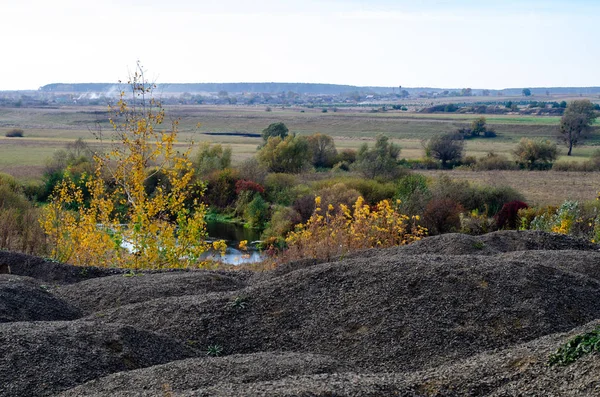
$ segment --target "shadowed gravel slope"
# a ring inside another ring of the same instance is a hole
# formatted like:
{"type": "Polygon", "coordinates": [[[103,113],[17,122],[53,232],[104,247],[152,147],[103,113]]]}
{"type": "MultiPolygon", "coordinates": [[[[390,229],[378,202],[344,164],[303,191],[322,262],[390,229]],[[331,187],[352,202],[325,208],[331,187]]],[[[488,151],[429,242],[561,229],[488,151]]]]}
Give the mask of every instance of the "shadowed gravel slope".
{"type": "Polygon", "coordinates": [[[364,370],[379,371],[413,370],[441,364],[489,349],[500,348],[578,326],[600,317],[600,283],[582,275],[534,263],[501,260],[493,257],[477,256],[404,255],[381,250],[380,256],[317,265],[290,273],[235,292],[158,299],[98,312],[102,321],[130,324],[185,340],[192,340],[201,350],[212,344],[222,345],[228,355],[274,350],[327,354],[364,370]],[[235,308],[235,297],[245,302],[245,308],[235,308]]]}
{"type": "Polygon", "coordinates": [[[294,376],[340,372],[345,369],[334,359],[320,355],[289,353],[258,353],[245,355],[233,355],[225,357],[207,358],[195,358],[177,361],[144,369],[117,373],[97,380],[92,381],[61,394],[66,397],[85,396],[101,396],[118,395],[123,397],[146,396],[160,395],[162,391],[172,391],[178,393],[209,387],[222,382],[226,379],[227,383],[250,384],[256,382],[272,381],[294,376]]]}
{"type": "Polygon", "coordinates": [[[117,372],[145,367],[194,356],[195,352],[190,348],[168,337],[127,326],[86,321],[70,321],[66,322],[20,322],[0,324],[0,396],[48,396],[95,378],[117,372]]]}
{"type": "Polygon", "coordinates": [[[82,314],[79,310],[61,299],[53,295],[48,292],[48,286],[36,280],[31,278],[5,274],[0,274],[0,323],[22,321],[50,321],[71,320],[79,318],[82,314]]]}
{"type": "Polygon", "coordinates": [[[91,312],[138,302],[143,302],[158,298],[165,298],[175,296],[200,295],[212,292],[237,290],[245,287],[248,274],[241,272],[223,272],[209,271],[192,272],[148,273],[139,273],[135,275],[118,275],[92,279],[73,284],[57,287],[53,292],[58,296],[87,312],[91,312]]]}

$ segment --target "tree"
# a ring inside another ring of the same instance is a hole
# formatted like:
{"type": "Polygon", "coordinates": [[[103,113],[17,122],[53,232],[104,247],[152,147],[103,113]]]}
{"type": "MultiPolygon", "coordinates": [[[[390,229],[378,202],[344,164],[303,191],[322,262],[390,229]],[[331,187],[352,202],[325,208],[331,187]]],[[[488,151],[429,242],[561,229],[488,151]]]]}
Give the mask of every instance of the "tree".
{"type": "Polygon", "coordinates": [[[298,173],[305,169],[309,163],[311,155],[307,138],[290,135],[283,139],[279,136],[273,137],[269,137],[265,145],[259,151],[257,155],[259,162],[268,168],[270,172],[291,173],[298,173]]]}
{"type": "Polygon", "coordinates": [[[522,91],[522,95],[528,97],[532,95],[531,90],[528,88],[524,88],[522,91]]]}
{"type": "Polygon", "coordinates": [[[372,179],[377,177],[392,178],[397,175],[398,169],[397,159],[401,150],[400,146],[389,141],[387,136],[379,135],[374,147],[371,150],[366,143],[361,146],[357,155],[357,160],[355,164],[355,168],[364,174],[368,178],[372,179]]]}
{"type": "MultiPolygon", "coordinates": [[[[194,170],[188,156],[189,150],[180,154],[175,148],[178,121],[173,121],[169,129],[162,127],[165,111],[151,95],[155,85],[146,81],[140,63],[129,82],[132,94],[128,97],[123,90],[117,104],[111,107],[114,116],[110,119],[112,130],[109,135],[113,143],[109,152],[94,154],[95,171],[85,179],[85,186],[90,193],[90,199],[84,202],[82,189],[67,176],[55,189],[50,203],[44,208],[40,222],[48,237],[54,259],[78,265],[113,266],[136,268],[156,268],[198,266],[200,256],[206,249],[204,216],[206,208],[192,197],[197,186],[194,182],[194,170]],[[155,194],[149,196],[144,183],[158,172],[163,173],[169,188],[157,187],[155,194]],[[154,166],[153,171],[148,173],[149,166],[154,166]]],[[[106,134],[99,130],[96,137],[103,142],[106,134]]]]}
{"type": "Polygon", "coordinates": [[[284,139],[288,136],[289,130],[288,128],[283,122],[271,123],[267,128],[262,131],[262,137],[265,142],[271,137],[281,137],[279,138],[284,139]]]}
{"type": "Polygon", "coordinates": [[[443,169],[447,167],[449,163],[458,161],[462,158],[464,147],[464,140],[462,135],[451,133],[444,134],[435,136],[430,139],[425,146],[426,156],[431,157],[440,161],[441,161],[443,169]]]}
{"type": "Polygon", "coordinates": [[[598,115],[594,108],[594,105],[588,100],[577,100],[572,102],[567,106],[563,116],[561,119],[559,129],[559,139],[567,146],[568,150],[567,156],[571,155],[573,146],[576,146],[580,140],[584,139],[591,129],[591,125],[596,119],[598,115]]]}
{"type": "Polygon", "coordinates": [[[312,135],[307,137],[310,151],[312,155],[312,163],[315,168],[331,168],[336,162],[338,154],[333,138],[331,136],[318,133],[312,135]]]}
{"type": "Polygon", "coordinates": [[[522,138],[513,152],[515,159],[521,166],[531,170],[534,169],[547,169],[558,156],[558,150],[557,145],[547,140],[533,140],[525,138],[522,138]]]}
{"type": "Polygon", "coordinates": [[[482,116],[472,121],[471,126],[471,135],[474,136],[479,136],[483,133],[485,133],[487,129],[486,126],[486,118],[482,116]]]}
{"type": "Polygon", "coordinates": [[[206,142],[201,145],[196,157],[195,165],[199,176],[205,176],[213,171],[225,169],[231,165],[231,156],[232,152],[230,147],[223,148],[220,144],[211,145],[210,143],[206,142]]]}

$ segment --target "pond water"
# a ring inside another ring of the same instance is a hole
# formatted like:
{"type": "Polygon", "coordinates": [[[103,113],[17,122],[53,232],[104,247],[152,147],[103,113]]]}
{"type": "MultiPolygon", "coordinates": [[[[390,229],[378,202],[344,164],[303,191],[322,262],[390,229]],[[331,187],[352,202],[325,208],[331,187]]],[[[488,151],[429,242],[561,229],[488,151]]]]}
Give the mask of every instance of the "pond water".
{"type": "Polygon", "coordinates": [[[210,242],[217,240],[225,240],[227,244],[227,248],[224,256],[214,252],[209,252],[206,258],[213,257],[217,260],[227,264],[237,265],[247,263],[254,263],[259,262],[264,259],[264,255],[257,250],[256,245],[260,238],[260,233],[258,230],[246,228],[241,225],[236,224],[212,221],[207,223],[206,227],[210,242]],[[248,248],[246,252],[238,250],[239,242],[243,240],[248,240],[248,248]]]}

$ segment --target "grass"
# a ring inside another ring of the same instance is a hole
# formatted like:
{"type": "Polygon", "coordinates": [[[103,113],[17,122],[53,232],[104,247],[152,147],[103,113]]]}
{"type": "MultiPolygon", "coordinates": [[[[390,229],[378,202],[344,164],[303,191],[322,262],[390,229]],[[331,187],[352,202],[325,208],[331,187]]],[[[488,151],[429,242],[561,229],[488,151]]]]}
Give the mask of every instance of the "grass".
{"type": "MultiPolygon", "coordinates": [[[[423,154],[422,142],[435,134],[451,131],[468,124],[477,115],[451,114],[428,114],[394,111],[370,113],[370,108],[341,108],[336,112],[322,113],[320,106],[313,109],[272,107],[272,112],[266,112],[264,106],[166,106],[167,117],[180,122],[179,146],[183,149],[190,141],[199,142],[208,141],[232,146],[234,165],[254,155],[262,139],[228,135],[216,136],[203,134],[207,132],[234,132],[259,133],[272,122],[283,121],[293,132],[303,135],[319,132],[333,136],[337,147],[356,149],[365,142],[372,142],[380,133],[389,136],[402,147],[401,157],[412,159],[420,158],[423,154]]],[[[40,178],[46,160],[56,151],[80,137],[93,145],[98,144],[91,132],[99,125],[105,131],[109,131],[107,106],[86,107],[69,106],[57,108],[0,108],[0,172],[7,172],[19,178],[30,179],[40,178]],[[3,138],[4,133],[16,127],[25,130],[25,137],[15,140],[3,138]]],[[[509,156],[517,142],[523,137],[553,139],[560,118],[553,116],[490,115],[486,117],[489,125],[498,132],[498,138],[469,140],[466,144],[466,155],[481,157],[491,151],[509,156]]],[[[600,136],[587,141],[587,146],[577,147],[567,161],[582,161],[589,157],[595,145],[600,145],[600,136]]]]}
{"type": "Polygon", "coordinates": [[[585,201],[595,200],[597,193],[600,188],[598,181],[600,181],[600,172],[592,172],[588,173],[578,172],[532,171],[485,171],[450,170],[446,171],[418,171],[430,178],[436,178],[442,175],[448,175],[451,179],[460,180],[467,180],[475,184],[497,186],[509,186],[514,188],[525,196],[526,203],[530,205],[559,205],[566,200],[585,201]]]}

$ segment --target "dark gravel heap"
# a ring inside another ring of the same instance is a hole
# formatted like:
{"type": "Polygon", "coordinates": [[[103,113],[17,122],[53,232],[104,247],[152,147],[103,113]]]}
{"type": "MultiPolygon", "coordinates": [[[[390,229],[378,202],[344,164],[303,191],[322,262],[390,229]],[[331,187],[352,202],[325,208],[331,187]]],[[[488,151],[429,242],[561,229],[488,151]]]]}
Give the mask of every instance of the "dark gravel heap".
{"type": "MultiPolygon", "coordinates": [[[[221,271],[149,272],[131,277],[119,269],[82,269],[22,256],[23,261],[32,264],[32,271],[9,254],[14,275],[0,277],[0,297],[14,296],[26,303],[55,299],[66,320],[85,315],[79,320],[56,322],[32,322],[12,305],[0,306],[0,315],[25,322],[0,323],[0,396],[52,395],[64,391],[64,396],[365,396],[515,396],[519,395],[564,396],[600,395],[600,355],[592,355],[564,368],[546,367],[547,356],[571,336],[600,324],[600,247],[571,237],[538,232],[498,232],[476,237],[454,234],[432,237],[406,247],[366,251],[339,262],[300,261],[263,274],[221,271]],[[24,277],[42,274],[45,265],[51,273],[34,280],[24,277]],[[223,357],[205,357],[218,346],[223,357]],[[12,279],[9,292],[4,295],[3,280],[12,279]]],[[[56,313],[44,319],[57,320],[56,313]]]]}
{"type": "Polygon", "coordinates": [[[36,280],[31,278],[5,274],[0,274],[0,323],[22,321],[52,321],[71,320],[79,318],[81,315],[80,311],[66,302],[48,292],[50,287],[36,280]]]}
{"type": "Polygon", "coordinates": [[[17,322],[0,324],[0,394],[4,396],[51,396],[57,392],[93,379],[117,372],[131,370],[191,357],[197,354],[192,349],[171,338],[128,326],[87,321],[70,321],[66,322],[17,322]]]}
{"type": "Polygon", "coordinates": [[[289,377],[340,372],[346,370],[336,360],[322,355],[291,353],[276,353],[270,352],[242,355],[233,355],[225,357],[209,358],[194,358],[127,372],[122,372],[89,382],[62,394],[64,396],[106,396],[117,395],[125,397],[158,395],[161,391],[174,390],[180,392],[185,390],[190,391],[209,387],[224,382],[243,385],[258,382],[269,382],[289,377]],[[226,380],[222,375],[227,374],[226,380]]]}
{"type": "Polygon", "coordinates": [[[200,295],[212,292],[237,290],[246,287],[248,274],[240,272],[224,272],[205,271],[201,272],[181,272],[125,274],[87,280],[74,284],[59,286],[54,289],[55,294],[68,301],[85,311],[89,313],[109,308],[140,302],[146,302],[153,299],[162,299],[175,296],[200,295]]]}

